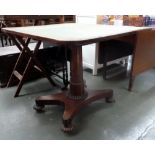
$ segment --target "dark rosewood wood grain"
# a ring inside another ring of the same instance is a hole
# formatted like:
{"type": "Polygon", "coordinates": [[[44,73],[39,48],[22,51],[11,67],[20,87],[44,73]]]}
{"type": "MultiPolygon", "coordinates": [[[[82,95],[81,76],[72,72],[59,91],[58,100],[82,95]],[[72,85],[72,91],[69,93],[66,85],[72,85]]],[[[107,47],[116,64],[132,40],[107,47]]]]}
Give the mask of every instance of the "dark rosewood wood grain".
{"type": "Polygon", "coordinates": [[[85,99],[81,99],[77,100],[78,99],[71,99],[71,98],[67,96],[68,92],[64,92],[56,94],[52,94],[52,95],[38,97],[36,100],[36,104],[33,108],[39,112],[42,112],[44,109],[45,105],[59,105],[64,106],[64,110],[63,117],[62,117],[64,128],[63,126],[63,131],[68,132],[73,130],[73,128],[72,121],[75,116],[76,115],[77,115],[80,110],[80,109],[93,102],[100,99],[105,98],[106,102],[108,102],[110,103],[114,101],[113,98],[113,92],[110,88],[108,91],[108,89],[106,90],[88,90],[87,93],[88,94],[85,99]]]}
{"type": "Polygon", "coordinates": [[[152,31],[144,31],[140,33],[137,33],[137,40],[135,50],[135,55],[133,64],[133,68],[132,75],[134,76],[143,72],[151,68],[155,67],[155,32],[154,30],[152,31]]]}

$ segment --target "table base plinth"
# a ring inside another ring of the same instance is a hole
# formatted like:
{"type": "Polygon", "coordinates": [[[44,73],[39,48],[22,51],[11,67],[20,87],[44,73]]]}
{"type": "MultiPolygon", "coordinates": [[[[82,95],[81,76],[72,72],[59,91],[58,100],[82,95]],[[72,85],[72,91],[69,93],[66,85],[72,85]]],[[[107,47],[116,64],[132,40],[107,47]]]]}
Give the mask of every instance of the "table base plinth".
{"type": "Polygon", "coordinates": [[[74,117],[79,111],[82,108],[90,103],[100,99],[105,98],[106,102],[110,102],[108,103],[114,102],[113,97],[113,90],[109,89],[104,89],[106,90],[88,90],[88,95],[85,99],[81,100],[74,100],[70,98],[66,95],[67,93],[68,92],[63,92],[52,95],[41,96],[36,99],[36,104],[34,107],[34,108],[37,112],[41,112],[45,110],[44,109],[45,105],[59,105],[64,106],[64,111],[62,121],[63,119],[63,131],[65,132],[69,132],[73,130],[72,121],[74,117]]]}

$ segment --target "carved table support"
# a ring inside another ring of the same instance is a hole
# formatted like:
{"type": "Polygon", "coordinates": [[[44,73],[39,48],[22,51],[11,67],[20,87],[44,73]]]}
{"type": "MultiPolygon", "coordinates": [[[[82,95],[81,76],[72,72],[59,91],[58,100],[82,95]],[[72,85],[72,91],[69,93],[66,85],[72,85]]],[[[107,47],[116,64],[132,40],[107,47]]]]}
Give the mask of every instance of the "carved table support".
{"type": "Polygon", "coordinates": [[[88,90],[88,92],[85,88],[85,83],[83,79],[83,75],[82,58],[82,46],[72,46],[70,47],[72,52],[71,55],[71,61],[70,65],[71,69],[70,89],[67,91],[61,93],[38,97],[36,100],[36,104],[34,107],[34,109],[38,111],[42,111],[45,105],[63,105],[64,107],[63,120],[63,124],[64,126],[63,131],[68,132],[73,130],[72,121],[73,117],[78,113],[81,108],[85,106],[94,101],[104,98],[106,99],[106,102],[112,102],[113,100],[113,92],[111,89],[101,90],[88,90]]]}

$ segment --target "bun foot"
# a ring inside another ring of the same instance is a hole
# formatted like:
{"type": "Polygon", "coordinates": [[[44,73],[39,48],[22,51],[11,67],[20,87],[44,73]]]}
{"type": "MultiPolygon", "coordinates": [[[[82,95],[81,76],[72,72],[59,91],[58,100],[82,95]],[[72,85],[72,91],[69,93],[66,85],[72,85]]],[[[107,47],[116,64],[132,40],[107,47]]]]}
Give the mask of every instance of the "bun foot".
{"type": "Polygon", "coordinates": [[[105,100],[107,103],[114,103],[115,101],[116,100],[112,97],[106,97],[105,100]]]}
{"type": "Polygon", "coordinates": [[[37,111],[36,112],[40,113],[44,112],[44,106],[43,105],[41,106],[35,105],[34,104],[33,109],[37,111]]]}
{"type": "Polygon", "coordinates": [[[62,131],[67,132],[65,133],[69,133],[73,131],[74,130],[74,126],[72,124],[72,119],[68,119],[70,120],[63,120],[63,125],[64,125],[62,129],[62,131]]]}

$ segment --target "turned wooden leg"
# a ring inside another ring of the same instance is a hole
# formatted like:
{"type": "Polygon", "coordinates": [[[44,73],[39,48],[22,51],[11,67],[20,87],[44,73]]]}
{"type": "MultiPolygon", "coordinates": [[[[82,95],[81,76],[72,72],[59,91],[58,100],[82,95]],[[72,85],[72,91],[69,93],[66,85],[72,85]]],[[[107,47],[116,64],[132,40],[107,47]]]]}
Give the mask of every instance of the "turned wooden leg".
{"type": "Polygon", "coordinates": [[[113,95],[110,97],[106,97],[105,100],[107,103],[111,103],[115,102],[115,100],[113,96],[113,95]]]}

